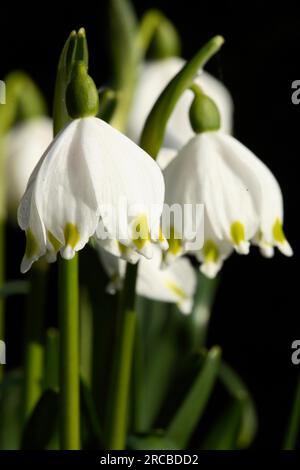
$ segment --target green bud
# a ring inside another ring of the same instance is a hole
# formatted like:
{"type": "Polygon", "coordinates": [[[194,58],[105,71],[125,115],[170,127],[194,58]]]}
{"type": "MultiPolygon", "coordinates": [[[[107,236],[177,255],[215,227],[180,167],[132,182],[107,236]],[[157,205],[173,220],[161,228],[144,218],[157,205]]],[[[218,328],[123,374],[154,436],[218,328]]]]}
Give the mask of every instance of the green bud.
{"type": "Polygon", "coordinates": [[[200,133],[210,131],[215,131],[220,129],[221,121],[220,114],[217,106],[213,100],[202,92],[198,86],[196,93],[194,84],[191,88],[195,93],[195,96],[190,108],[189,113],[190,122],[193,129],[195,133],[200,133]]]}
{"type": "Polygon", "coordinates": [[[176,56],[180,56],[181,50],[181,43],[179,35],[176,29],[172,23],[166,18],[163,16],[161,20],[157,25],[153,33],[149,46],[147,53],[147,56],[152,59],[157,59],[157,60],[176,56]]]}
{"type": "Polygon", "coordinates": [[[92,78],[88,74],[86,64],[82,61],[78,61],[74,63],[71,80],[66,90],[66,103],[68,114],[73,119],[97,115],[99,107],[99,100],[97,88],[92,78]]]}

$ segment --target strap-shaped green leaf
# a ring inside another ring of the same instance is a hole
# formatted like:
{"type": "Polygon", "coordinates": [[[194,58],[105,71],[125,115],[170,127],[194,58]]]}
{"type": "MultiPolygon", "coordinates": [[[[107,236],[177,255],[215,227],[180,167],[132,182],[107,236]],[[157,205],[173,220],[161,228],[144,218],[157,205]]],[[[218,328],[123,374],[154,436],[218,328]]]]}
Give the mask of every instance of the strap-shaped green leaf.
{"type": "Polygon", "coordinates": [[[135,87],[137,76],[140,57],[137,39],[137,23],[135,15],[129,0],[111,0],[110,4],[109,19],[110,23],[109,25],[110,39],[114,81],[113,85],[118,94],[118,99],[116,108],[111,121],[112,125],[120,130],[125,130],[131,103],[135,87]]]}
{"type": "Polygon", "coordinates": [[[93,445],[98,447],[103,446],[104,440],[102,430],[99,421],[94,401],[90,390],[88,386],[82,377],[80,381],[81,403],[82,411],[87,425],[88,431],[88,442],[89,446],[92,442],[93,445]]]}
{"type": "Polygon", "coordinates": [[[210,319],[212,305],[213,305],[219,282],[219,276],[213,279],[209,279],[199,271],[198,277],[196,294],[194,300],[194,304],[192,312],[188,319],[189,321],[189,333],[191,346],[193,350],[198,350],[205,345],[206,337],[210,319]]]}
{"type": "Polygon", "coordinates": [[[200,370],[184,400],[167,428],[165,436],[168,440],[175,443],[182,449],[186,448],[187,445],[202,416],[217,378],[219,370],[221,355],[221,349],[215,345],[207,354],[204,360],[203,366],[200,370]]]}
{"type": "Polygon", "coordinates": [[[255,436],[257,428],[257,415],[254,402],[247,387],[239,376],[229,365],[222,361],[220,368],[220,372],[219,376],[221,381],[229,393],[235,400],[239,400],[242,405],[242,415],[241,424],[237,441],[237,448],[246,448],[251,444],[255,436]]]}
{"type": "Polygon", "coordinates": [[[194,79],[198,72],[206,63],[220,48],[225,40],[220,36],[215,36],[203,46],[200,50],[190,61],[186,63],[176,76],[171,80],[158,99],[152,109],[145,124],[141,139],[141,147],[151,155],[155,159],[163,143],[164,135],[167,123],[182,93],[192,85],[194,79]]]}
{"type": "Polygon", "coordinates": [[[21,430],[20,422],[21,414],[21,404],[23,381],[23,373],[18,370],[13,370],[15,371],[5,373],[3,380],[0,384],[0,450],[17,450],[19,446],[21,430]]]}
{"type": "Polygon", "coordinates": [[[22,438],[21,449],[28,449],[41,450],[45,449],[55,431],[58,421],[59,399],[58,393],[53,390],[46,390],[38,402],[27,422],[25,426],[22,438]]]}
{"type": "Polygon", "coordinates": [[[241,426],[243,411],[243,405],[244,407],[243,399],[235,399],[227,408],[220,417],[213,425],[210,431],[207,435],[204,443],[202,447],[205,450],[233,450],[237,449],[237,444],[241,426]]]}

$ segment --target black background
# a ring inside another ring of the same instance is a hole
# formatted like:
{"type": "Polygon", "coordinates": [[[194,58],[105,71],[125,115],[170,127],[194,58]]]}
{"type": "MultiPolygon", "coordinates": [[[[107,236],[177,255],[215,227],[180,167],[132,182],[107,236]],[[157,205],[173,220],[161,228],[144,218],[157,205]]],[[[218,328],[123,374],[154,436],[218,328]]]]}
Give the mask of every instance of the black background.
{"type": "MultiPolygon", "coordinates": [[[[247,257],[232,256],[225,264],[222,274],[222,280],[213,314],[209,337],[209,344],[217,343],[222,346],[225,358],[239,371],[253,394],[258,407],[260,426],[255,446],[277,449],[281,444],[296,381],[300,368],[291,364],[291,342],[300,338],[299,303],[299,280],[297,265],[298,247],[298,204],[299,178],[298,174],[300,106],[291,103],[291,82],[300,78],[300,15],[291,4],[274,11],[274,7],[230,2],[212,2],[208,6],[201,2],[136,1],[135,5],[139,15],[149,7],[158,6],[173,20],[183,39],[183,56],[190,58],[205,41],[215,34],[222,34],[227,41],[220,54],[210,62],[207,69],[223,80],[233,95],[235,107],[235,135],[269,165],[280,182],[285,198],[285,230],[296,254],[290,260],[278,254],[271,260],[262,259],[255,250],[247,257]]],[[[20,68],[30,73],[45,93],[50,109],[58,57],[62,46],[69,32],[82,26],[86,28],[90,52],[90,72],[99,86],[109,78],[109,41],[107,37],[107,0],[94,3],[85,2],[69,4],[44,2],[39,4],[7,2],[1,5],[0,51],[0,79],[11,69],[20,68]]],[[[10,277],[18,276],[18,264],[24,248],[23,236],[13,234],[9,240],[9,251],[14,252],[15,266],[12,262],[8,267],[10,277]]],[[[9,312],[8,325],[14,332],[15,342],[22,324],[17,304],[9,312]],[[15,325],[21,325],[16,333],[15,325]]]]}

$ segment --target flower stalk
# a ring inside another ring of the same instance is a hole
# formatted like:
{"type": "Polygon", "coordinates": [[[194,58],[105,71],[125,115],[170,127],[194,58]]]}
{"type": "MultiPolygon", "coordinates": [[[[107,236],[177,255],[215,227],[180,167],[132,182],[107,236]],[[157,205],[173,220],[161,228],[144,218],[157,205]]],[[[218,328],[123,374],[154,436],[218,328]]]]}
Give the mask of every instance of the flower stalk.
{"type": "Polygon", "coordinates": [[[111,405],[109,420],[110,426],[108,447],[112,450],[124,450],[126,447],[126,439],[128,419],[129,401],[129,394],[132,366],[132,361],[136,324],[135,297],[135,288],[137,273],[137,265],[132,265],[127,263],[126,273],[123,291],[121,292],[117,323],[117,336],[115,360],[113,369],[111,405]]]}
{"type": "Polygon", "coordinates": [[[80,417],[79,374],[79,306],[78,271],[78,254],[71,260],[59,259],[59,273],[58,277],[59,293],[59,318],[60,340],[60,393],[61,397],[60,426],[60,441],[61,449],[66,450],[80,450],[80,417]]]}

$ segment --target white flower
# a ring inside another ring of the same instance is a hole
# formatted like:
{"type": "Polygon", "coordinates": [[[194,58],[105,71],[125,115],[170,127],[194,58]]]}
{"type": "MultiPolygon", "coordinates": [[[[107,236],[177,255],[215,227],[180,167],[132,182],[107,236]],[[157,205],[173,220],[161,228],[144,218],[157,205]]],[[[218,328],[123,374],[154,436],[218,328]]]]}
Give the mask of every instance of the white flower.
{"type": "Polygon", "coordinates": [[[52,139],[53,133],[52,119],[45,117],[38,117],[19,124],[14,127],[8,134],[5,141],[6,169],[6,178],[8,183],[6,189],[7,197],[7,206],[8,212],[14,219],[16,216],[16,211],[27,185],[30,176],[34,168],[40,157],[48,146],[52,139]]]}
{"type": "Polygon", "coordinates": [[[26,250],[21,267],[22,272],[26,272],[35,260],[46,254],[53,260],[59,250],[64,258],[69,259],[84,246],[97,229],[102,224],[110,238],[140,252],[152,256],[148,249],[152,239],[157,239],[164,197],[164,186],[163,177],[158,166],[152,158],[126,137],[103,121],[92,116],[80,119],[76,119],[69,124],[58,134],[39,161],[32,174],[18,211],[18,221],[21,228],[26,231],[27,239],[26,250]],[[123,212],[118,211],[121,203],[123,212]]]}
{"type": "MultiPolygon", "coordinates": [[[[143,257],[140,257],[137,280],[136,289],[137,294],[147,298],[164,302],[176,303],[181,311],[186,314],[190,313],[192,309],[194,296],[197,282],[195,271],[190,262],[187,258],[178,258],[169,266],[165,269],[161,269],[161,264],[162,252],[157,246],[153,250],[153,258],[149,260],[143,257]]],[[[126,262],[102,249],[98,249],[101,261],[107,273],[112,280],[108,287],[108,292],[113,293],[122,287],[122,283],[125,273],[126,262]]]]}
{"type": "MultiPolygon", "coordinates": [[[[282,228],[283,220],[283,207],[282,194],[278,183],[269,169],[249,150],[234,138],[220,131],[197,134],[184,146],[178,154],[164,170],[166,190],[166,204],[180,203],[181,207],[185,204],[204,204],[204,244],[202,250],[197,250],[196,255],[203,263],[200,270],[209,277],[214,277],[221,267],[224,259],[234,250],[241,254],[248,254],[251,241],[260,247],[262,254],[269,257],[273,255],[275,245],[283,253],[288,256],[292,256],[292,250],[286,239],[282,228]]],[[[171,231],[171,238],[169,242],[169,251],[166,257],[167,261],[189,250],[185,239],[181,240],[176,239],[178,229],[173,227],[171,231]]]]}
{"type": "MultiPolygon", "coordinates": [[[[182,58],[174,57],[146,63],[142,66],[128,122],[127,134],[133,141],[138,142],[146,119],[155,102],[163,90],[169,82],[179,71],[185,62],[182,58]]],[[[193,91],[187,90],[179,100],[169,121],[167,127],[164,145],[170,148],[174,148],[178,150],[193,136],[193,131],[187,119],[188,111],[193,99],[193,91]]],[[[227,133],[232,133],[232,122],[233,106],[231,97],[228,91],[223,84],[211,75],[203,70],[195,80],[195,83],[199,85],[203,91],[215,101],[220,111],[221,117],[221,128],[227,133]]]]}

